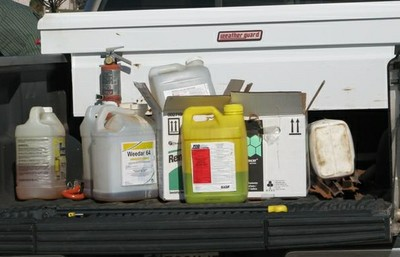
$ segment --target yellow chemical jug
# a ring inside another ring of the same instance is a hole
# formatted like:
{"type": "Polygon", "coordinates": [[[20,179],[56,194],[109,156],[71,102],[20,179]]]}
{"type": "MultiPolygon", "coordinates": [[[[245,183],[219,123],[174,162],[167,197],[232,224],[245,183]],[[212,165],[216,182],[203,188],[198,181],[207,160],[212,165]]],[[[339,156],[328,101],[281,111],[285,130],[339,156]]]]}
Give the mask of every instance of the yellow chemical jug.
{"type": "Polygon", "coordinates": [[[181,136],[182,140],[182,158],[184,182],[184,192],[186,203],[222,203],[243,202],[247,199],[248,187],[248,164],[247,151],[246,130],[243,115],[243,106],[239,104],[229,104],[224,106],[224,113],[222,113],[216,108],[212,106],[195,106],[187,108],[183,113],[182,130],[181,136]]]}

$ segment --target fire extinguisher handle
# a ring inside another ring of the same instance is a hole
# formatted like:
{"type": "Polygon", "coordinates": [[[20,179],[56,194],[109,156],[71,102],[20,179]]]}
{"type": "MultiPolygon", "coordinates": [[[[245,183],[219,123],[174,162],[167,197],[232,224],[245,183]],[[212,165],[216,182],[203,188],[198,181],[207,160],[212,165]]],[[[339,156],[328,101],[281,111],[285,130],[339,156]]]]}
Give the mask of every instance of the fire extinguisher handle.
{"type": "Polygon", "coordinates": [[[117,61],[121,61],[126,63],[127,64],[132,65],[132,62],[129,60],[113,52],[112,54],[111,52],[111,56],[117,61]]]}
{"type": "Polygon", "coordinates": [[[118,49],[124,48],[124,46],[118,46],[116,47],[112,47],[106,48],[106,53],[112,54],[111,53],[118,49]]]}
{"type": "Polygon", "coordinates": [[[116,64],[119,61],[125,62],[127,64],[132,65],[132,62],[129,60],[123,57],[122,56],[115,53],[115,50],[123,48],[125,46],[117,46],[119,47],[114,47],[106,48],[106,56],[112,57],[115,61],[116,64]]]}

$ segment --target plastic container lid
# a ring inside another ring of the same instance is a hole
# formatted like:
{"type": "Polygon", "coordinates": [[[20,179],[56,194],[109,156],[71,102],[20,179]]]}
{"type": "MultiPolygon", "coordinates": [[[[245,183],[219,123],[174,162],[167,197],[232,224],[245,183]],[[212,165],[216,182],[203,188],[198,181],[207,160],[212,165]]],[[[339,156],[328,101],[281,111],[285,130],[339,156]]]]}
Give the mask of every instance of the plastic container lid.
{"type": "Polygon", "coordinates": [[[227,114],[242,114],[243,112],[243,106],[240,104],[229,104],[224,106],[224,113],[227,114]]]}
{"type": "Polygon", "coordinates": [[[44,112],[49,113],[53,112],[53,111],[52,107],[42,107],[44,111],[44,112]]]}
{"type": "Polygon", "coordinates": [[[192,57],[194,58],[190,58],[186,60],[185,64],[188,66],[199,65],[204,66],[204,61],[200,58],[202,57],[192,57]]]}

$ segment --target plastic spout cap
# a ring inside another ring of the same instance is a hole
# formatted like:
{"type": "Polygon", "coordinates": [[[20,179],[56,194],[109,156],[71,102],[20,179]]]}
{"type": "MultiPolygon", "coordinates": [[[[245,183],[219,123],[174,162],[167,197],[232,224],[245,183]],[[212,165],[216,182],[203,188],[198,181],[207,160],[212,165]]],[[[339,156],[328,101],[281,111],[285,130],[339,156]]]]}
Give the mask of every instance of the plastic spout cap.
{"type": "Polygon", "coordinates": [[[232,115],[243,114],[243,106],[240,104],[228,104],[224,106],[224,113],[227,115],[232,115]]]}
{"type": "Polygon", "coordinates": [[[53,108],[51,107],[43,107],[43,111],[46,113],[52,113],[53,112],[53,108]]]}
{"type": "Polygon", "coordinates": [[[204,61],[199,57],[195,57],[191,58],[187,60],[186,60],[185,64],[187,65],[185,66],[204,66],[204,61]]]}

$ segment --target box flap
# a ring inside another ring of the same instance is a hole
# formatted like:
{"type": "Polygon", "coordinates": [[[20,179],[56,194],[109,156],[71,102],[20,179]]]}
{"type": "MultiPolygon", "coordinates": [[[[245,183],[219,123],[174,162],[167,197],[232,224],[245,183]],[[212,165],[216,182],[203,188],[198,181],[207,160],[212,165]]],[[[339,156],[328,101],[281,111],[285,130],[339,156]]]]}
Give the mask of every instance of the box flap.
{"type": "Polygon", "coordinates": [[[291,92],[247,92],[249,93],[241,92],[231,92],[231,99],[232,103],[240,103],[245,107],[244,112],[245,117],[251,114],[264,115],[283,115],[304,114],[306,106],[306,94],[302,92],[289,91],[291,92]]]}
{"type": "Polygon", "coordinates": [[[161,113],[161,108],[160,106],[153,96],[145,83],[135,82],[134,83],[135,87],[137,88],[143,97],[146,101],[148,105],[152,108],[152,112],[155,113],[161,113]]]}
{"type": "Polygon", "coordinates": [[[166,100],[163,112],[178,112],[182,111],[191,106],[214,106],[222,112],[223,106],[230,103],[230,96],[169,96],[166,100]]]}
{"type": "Polygon", "coordinates": [[[231,92],[240,92],[243,86],[244,82],[244,80],[232,79],[231,79],[228,85],[223,94],[223,95],[227,95],[229,96],[231,92]]]}

